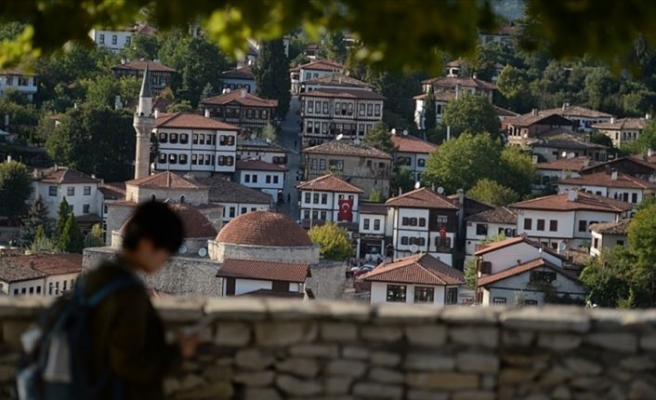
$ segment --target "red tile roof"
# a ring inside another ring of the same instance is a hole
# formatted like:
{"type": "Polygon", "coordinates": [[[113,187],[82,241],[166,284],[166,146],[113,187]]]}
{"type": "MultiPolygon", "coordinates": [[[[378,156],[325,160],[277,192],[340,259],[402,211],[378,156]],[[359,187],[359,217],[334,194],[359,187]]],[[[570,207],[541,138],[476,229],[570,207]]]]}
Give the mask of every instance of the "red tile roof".
{"type": "Polygon", "coordinates": [[[235,218],[226,224],[216,237],[216,241],[225,243],[236,244],[260,246],[289,247],[300,247],[311,246],[312,242],[308,234],[301,226],[291,219],[283,214],[265,211],[255,211],[243,214],[235,218]]]}
{"type": "Polygon", "coordinates": [[[201,184],[190,180],[169,171],[163,172],[137,179],[125,182],[126,185],[134,186],[144,188],[167,188],[180,189],[203,190],[207,190],[207,186],[201,184]]]}
{"type": "Polygon", "coordinates": [[[643,189],[651,190],[656,189],[656,185],[650,182],[622,173],[617,173],[617,179],[612,179],[612,173],[599,172],[597,173],[583,175],[579,177],[562,179],[557,182],[557,184],[562,184],[582,186],[594,186],[620,188],[643,189]]]}
{"type": "Polygon", "coordinates": [[[272,262],[266,261],[248,260],[226,259],[218,271],[216,276],[226,278],[237,278],[274,281],[295,282],[300,283],[305,282],[306,278],[310,276],[309,264],[295,263],[272,262]]]}
{"type": "Polygon", "coordinates": [[[321,76],[320,77],[304,81],[304,85],[322,85],[331,86],[350,87],[369,88],[372,86],[367,83],[351,77],[344,75],[340,73],[334,73],[321,76]]]}
{"type": "Polygon", "coordinates": [[[366,90],[342,88],[318,88],[308,92],[301,93],[300,97],[334,98],[351,99],[378,100],[385,100],[385,97],[377,93],[366,90]]]}
{"type": "Polygon", "coordinates": [[[509,206],[512,208],[534,210],[561,211],[596,211],[616,213],[622,213],[632,209],[633,205],[625,202],[601,196],[590,194],[581,191],[577,193],[577,199],[573,201],[568,200],[569,193],[565,193],[542,197],[512,204],[509,206]]]}
{"type": "Polygon", "coordinates": [[[82,270],[82,254],[39,254],[37,255],[25,255],[5,257],[0,257],[0,280],[7,282],[16,282],[42,278],[47,276],[80,273],[82,270]]]}
{"type": "Polygon", "coordinates": [[[297,186],[297,189],[302,190],[326,191],[333,192],[338,192],[362,194],[364,191],[356,186],[349,183],[332,174],[328,174],[316,178],[310,181],[303,182],[297,186]]]}
{"type": "Polygon", "coordinates": [[[236,163],[236,169],[239,170],[265,171],[280,172],[284,172],[288,169],[282,166],[255,159],[246,159],[244,160],[238,160],[236,163]]]}
{"type": "Polygon", "coordinates": [[[232,125],[196,114],[179,112],[172,114],[160,114],[160,117],[156,119],[156,128],[174,128],[189,129],[220,130],[239,131],[241,128],[232,125]]]}
{"type": "Polygon", "coordinates": [[[592,125],[591,127],[594,129],[607,130],[640,130],[644,129],[648,122],[648,120],[641,118],[624,118],[622,119],[617,119],[611,122],[606,122],[592,125]]]}
{"type": "Polygon", "coordinates": [[[397,149],[397,152],[418,153],[422,153],[427,154],[431,153],[436,150],[438,146],[432,143],[423,140],[415,136],[409,135],[403,135],[398,133],[391,135],[392,142],[397,149]]]}
{"type": "Polygon", "coordinates": [[[617,222],[611,222],[599,223],[593,224],[589,226],[589,230],[592,231],[603,234],[614,235],[628,235],[628,229],[631,219],[625,219],[617,222]]]}
{"type": "Polygon", "coordinates": [[[273,200],[270,195],[259,190],[253,189],[228,180],[218,175],[213,177],[199,179],[199,182],[206,184],[209,188],[209,200],[216,203],[225,204],[235,203],[240,204],[251,204],[270,205],[273,200]]]}
{"type": "Polygon", "coordinates": [[[268,289],[259,289],[254,291],[240,294],[236,297],[245,297],[243,296],[252,297],[279,298],[285,298],[290,299],[288,298],[304,299],[305,294],[301,292],[288,292],[276,291],[268,289]]]}
{"type": "Polygon", "coordinates": [[[331,71],[341,71],[344,69],[344,65],[340,64],[340,63],[328,60],[317,60],[312,62],[301,65],[294,68],[292,70],[308,69],[312,70],[331,71]]]}
{"type": "Polygon", "coordinates": [[[278,100],[264,99],[247,92],[245,89],[239,89],[227,93],[205,99],[200,102],[201,105],[224,105],[235,102],[243,106],[253,107],[274,108],[278,106],[278,100]]]}
{"type": "Polygon", "coordinates": [[[220,75],[221,78],[230,79],[235,79],[252,80],[256,79],[252,71],[252,66],[246,66],[244,67],[222,72],[220,75]]]}
{"type": "Polygon", "coordinates": [[[105,183],[98,188],[103,194],[105,200],[124,200],[126,192],[125,187],[125,183],[121,182],[115,183],[105,183]]]}
{"type": "Polygon", "coordinates": [[[396,262],[382,264],[363,276],[362,280],[370,282],[374,281],[430,285],[460,285],[464,284],[464,276],[462,272],[454,268],[427,254],[419,254],[397,260],[396,262]]]}
{"type": "Polygon", "coordinates": [[[537,168],[541,170],[569,171],[574,171],[578,172],[590,165],[586,156],[580,156],[582,157],[568,158],[564,158],[552,161],[540,163],[537,164],[537,168]]]}
{"type": "Polygon", "coordinates": [[[583,107],[577,106],[565,106],[551,109],[541,110],[539,112],[546,115],[551,114],[557,114],[569,118],[585,117],[586,118],[611,118],[613,115],[599,111],[583,107]]]}
{"type": "Polygon", "coordinates": [[[487,90],[494,90],[497,88],[494,84],[475,78],[449,77],[438,77],[422,81],[422,85],[431,84],[435,87],[454,88],[458,85],[462,87],[473,87],[478,89],[487,90]]]}
{"type": "Polygon", "coordinates": [[[484,245],[480,247],[475,253],[476,256],[482,255],[488,253],[510,246],[520,243],[524,242],[533,245],[533,243],[529,241],[526,237],[522,236],[518,236],[516,237],[508,238],[504,240],[484,245]]]}
{"type": "Polygon", "coordinates": [[[78,171],[68,168],[55,166],[55,167],[35,171],[35,176],[34,180],[45,183],[62,184],[97,184],[101,181],[90,176],[78,171]]]}
{"type": "MultiPolygon", "coordinates": [[[[434,97],[436,101],[444,102],[448,102],[456,100],[456,94],[454,90],[449,90],[441,89],[434,92],[434,97]]],[[[413,96],[413,99],[418,100],[425,100],[429,94],[423,93],[413,96]]]]}
{"type": "Polygon", "coordinates": [[[492,275],[484,276],[477,279],[477,286],[485,286],[535,269],[542,267],[548,268],[562,275],[574,280],[578,279],[569,271],[556,266],[541,258],[539,258],[510,268],[492,275]]]}
{"type": "Polygon", "coordinates": [[[494,223],[507,224],[512,225],[517,223],[517,213],[514,211],[506,207],[498,207],[491,210],[484,211],[480,213],[470,216],[466,220],[470,222],[483,222],[494,223]]]}
{"type": "Polygon", "coordinates": [[[124,70],[131,70],[144,71],[147,65],[150,72],[176,72],[174,69],[167,66],[158,62],[153,61],[139,60],[136,60],[114,66],[110,68],[117,71],[117,69],[124,70]]]}
{"type": "Polygon", "coordinates": [[[359,203],[359,210],[361,214],[372,214],[387,215],[388,211],[388,207],[384,204],[376,203],[359,203]]]}
{"type": "Polygon", "coordinates": [[[386,205],[392,207],[420,208],[443,209],[457,210],[458,208],[454,203],[447,198],[432,191],[426,188],[420,188],[396,197],[391,198],[386,201],[386,205]]]}
{"type": "Polygon", "coordinates": [[[507,118],[503,121],[504,126],[509,125],[520,127],[526,127],[534,125],[547,124],[553,126],[575,126],[576,124],[570,120],[562,116],[555,114],[545,114],[542,112],[533,113],[531,112],[517,117],[507,118]]]}
{"type": "Polygon", "coordinates": [[[309,154],[316,154],[339,155],[386,159],[391,160],[392,156],[384,152],[373,147],[362,144],[353,144],[342,141],[334,140],[315,146],[304,149],[304,153],[309,154]]]}

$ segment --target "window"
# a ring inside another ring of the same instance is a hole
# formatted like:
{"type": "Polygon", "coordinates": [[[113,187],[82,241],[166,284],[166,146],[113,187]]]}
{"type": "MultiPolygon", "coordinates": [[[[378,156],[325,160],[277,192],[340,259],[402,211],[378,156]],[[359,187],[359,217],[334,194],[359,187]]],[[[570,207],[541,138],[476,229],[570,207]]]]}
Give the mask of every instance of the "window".
{"type": "Polygon", "coordinates": [[[314,204],[318,204],[319,202],[319,193],[314,193],[313,196],[313,202],[314,204]]]}
{"type": "Polygon", "coordinates": [[[373,105],[371,104],[367,104],[367,116],[372,116],[373,114],[373,105]]]}
{"type": "Polygon", "coordinates": [[[90,196],[91,194],[91,186],[84,186],[83,191],[83,195],[86,196],[90,196]]]}
{"type": "Polygon", "coordinates": [[[438,215],[437,218],[437,222],[438,226],[444,226],[448,224],[448,216],[442,215],[438,215]]]}
{"type": "Polygon", "coordinates": [[[169,163],[172,164],[177,164],[177,154],[169,154],[169,163]]]}
{"type": "Polygon", "coordinates": [[[624,246],[624,241],[622,240],[617,240],[616,243],[617,246],[624,246]]]}
{"type": "Polygon", "coordinates": [[[373,221],[373,225],[375,231],[380,230],[380,221],[379,219],[376,219],[373,221]]]}
{"type": "Polygon", "coordinates": [[[21,294],[26,294],[27,290],[27,288],[22,288],[21,290],[21,294]]]}
{"type": "Polygon", "coordinates": [[[326,161],[325,159],[321,159],[320,161],[319,159],[319,169],[322,171],[326,170],[326,161]]]}
{"type": "Polygon", "coordinates": [[[159,142],[162,143],[167,143],[168,141],[168,135],[165,133],[159,133],[159,142]]]}
{"type": "Polygon", "coordinates": [[[118,41],[117,35],[112,35],[112,45],[117,45],[117,39],[118,41]]]}
{"type": "Polygon", "coordinates": [[[556,280],[556,272],[552,271],[531,271],[530,274],[530,282],[545,282],[550,283],[556,280]]]}
{"type": "Polygon", "coordinates": [[[437,237],[435,240],[435,244],[438,252],[445,253],[450,252],[451,250],[451,238],[449,237],[437,237]]]}
{"type": "Polygon", "coordinates": [[[279,182],[279,177],[280,176],[277,175],[273,176],[273,182],[274,184],[278,184],[279,182]]]}
{"type": "Polygon", "coordinates": [[[321,196],[321,204],[327,204],[328,197],[326,193],[322,193],[321,196]]]}
{"type": "Polygon", "coordinates": [[[131,44],[131,36],[126,36],[125,41],[125,45],[128,46],[131,44]]]}
{"type": "Polygon", "coordinates": [[[305,219],[309,219],[310,217],[310,211],[308,210],[304,210],[303,218],[305,219]]]}
{"type": "Polygon", "coordinates": [[[193,134],[192,137],[192,144],[196,145],[197,144],[198,144],[199,139],[199,135],[197,134],[193,134]]]}
{"type": "Polygon", "coordinates": [[[192,153],[191,160],[191,164],[193,165],[197,165],[198,163],[198,155],[194,153],[193,155],[192,153]]]}
{"type": "Polygon", "coordinates": [[[359,104],[359,116],[364,116],[365,114],[365,104],[359,104]]]}
{"type": "Polygon", "coordinates": [[[236,208],[234,207],[230,207],[229,212],[229,216],[230,218],[234,218],[236,213],[236,208]]]}
{"type": "Polygon", "coordinates": [[[353,105],[352,103],[348,103],[347,106],[347,112],[346,110],[347,115],[352,116],[353,114],[353,105]]]}
{"type": "Polygon", "coordinates": [[[426,219],[424,218],[419,218],[418,221],[418,226],[423,227],[427,226],[426,225],[426,219]]]}
{"type": "Polygon", "coordinates": [[[182,133],[184,134],[180,134],[180,143],[183,144],[188,144],[189,140],[189,136],[190,135],[182,133]]]}
{"type": "Polygon", "coordinates": [[[83,214],[89,214],[90,212],[90,205],[88,204],[84,204],[83,207],[83,214]]]}
{"type": "Polygon", "coordinates": [[[75,196],[75,187],[67,187],[67,196],[75,196]]]}
{"type": "Polygon", "coordinates": [[[257,183],[258,181],[258,175],[252,175],[252,181],[253,183],[257,183]]]}
{"type": "Polygon", "coordinates": [[[49,196],[54,197],[58,196],[57,195],[57,186],[49,186],[49,196]]]}
{"type": "Polygon", "coordinates": [[[247,207],[242,207],[241,210],[240,215],[243,214],[247,213],[248,211],[247,207]]]}
{"type": "Polygon", "coordinates": [[[187,164],[188,160],[188,155],[186,154],[180,154],[179,157],[179,163],[185,165],[187,164]]]}
{"type": "Polygon", "coordinates": [[[34,294],[34,287],[30,287],[29,290],[29,294],[34,294]]]}
{"type": "Polygon", "coordinates": [[[540,231],[544,231],[545,229],[545,220],[541,219],[538,219],[537,222],[537,230],[540,231]]]}
{"type": "Polygon", "coordinates": [[[578,231],[581,232],[586,232],[587,230],[588,225],[586,220],[580,220],[578,226],[578,231]]]}
{"type": "Polygon", "coordinates": [[[329,112],[329,108],[328,103],[329,102],[325,101],[323,103],[323,114],[328,114],[329,112]]]}
{"type": "Polygon", "coordinates": [[[415,286],[414,301],[416,303],[434,303],[434,287],[427,287],[415,286]]]}
{"type": "Polygon", "coordinates": [[[528,218],[525,218],[524,221],[524,230],[531,230],[532,228],[532,219],[528,218]]]}
{"type": "Polygon", "coordinates": [[[267,184],[271,184],[271,175],[266,175],[265,178],[265,183],[267,184]]]}
{"type": "Polygon", "coordinates": [[[309,204],[310,202],[311,204],[311,193],[306,192],[304,198],[304,202],[309,204]]]}
{"type": "Polygon", "coordinates": [[[556,220],[550,220],[549,230],[552,232],[556,232],[558,229],[558,221],[556,220]]]}
{"type": "Polygon", "coordinates": [[[370,228],[370,219],[368,218],[364,218],[363,221],[363,229],[365,230],[369,230],[370,228]]]}
{"type": "Polygon", "coordinates": [[[332,171],[333,170],[343,171],[343,160],[329,160],[329,167],[332,171]]]}
{"type": "Polygon", "coordinates": [[[420,167],[425,167],[426,160],[422,158],[419,158],[417,161],[417,166],[420,167]]]}
{"type": "Polygon", "coordinates": [[[492,304],[495,305],[506,305],[507,303],[507,299],[504,297],[493,297],[492,304]]]}
{"type": "Polygon", "coordinates": [[[14,289],[14,295],[18,295],[19,293],[18,289],[14,289]]]}
{"type": "Polygon", "coordinates": [[[99,37],[99,43],[101,44],[105,44],[105,36],[104,34],[100,34],[99,37]]]}
{"type": "Polygon", "coordinates": [[[594,238],[593,240],[592,247],[596,249],[599,249],[599,240],[598,238],[594,238]]]}
{"type": "Polygon", "coordinates": [[[458,288],[456,287],[450,287],[452,288],[447,288],[446,293],[446,304],[448,305],[457,304],[458,302],[458,288]]]}
{"type": "Polygon", "coordinates": [[[158,158],[158,163],[163,164],[165,164],[167,161],[167,154],[165,153],[159,153],[158,158]]]}
{"type": "Polygon", "coordinates": [[[418,219],[414,217],[412,217],[411,219],[410,217],[409,224],[411,226],[417,226],[418,222],[418,219]]]}
{"type": "Polygon", "coordinates": [[[313,114],[314,112],[314,102],[310,100],[308,101],[307,102],[307,113],[309,114],[313,114]]]}
{"type": "Polygon", "coordinates": [[[406,285],[387,285],[387,294],[386,298],[387,302],[406,302],[406,285]]]}
{"type": "Polygon", "coordinates": [[[632,193],[631,202],[634,203],[638,203],[638,194],[636,193],[632,193]]]}
{"type": "Polygon", "coordinates": [[[488,228],[486,224],[476,224],[476,235],[483,236],[487,236],[488,232],[488,228]]]}
{"type": "Polygon", "coordinates": [[[408,245],[409,242],[408,237],[404,237],[406,236],[402,237],[401,238],[401,245],[408,245]]]}
{"type": "Polygon", "coordinates": [[[40,285],[36,287],[36,292],[37,294],[41,294],[41,287],[40,285]]]}
{"type": "Polygon", "coordinates": [[[178,142],[178,134],[176,133],[170,133],[169,138],[169,142],[172,144],[177,144],[178,142]]]}
{"type": "Polygon", "coordinates": [[[245,174],[244,177],[244,182],[246,183],[250,183],[250,179],[251,175],[249,174],[245,174]]]}
{"type": "Polygon", "coordinates": [[[381,115],[381,106],[380,104],[376,104],[374,110],[374,115],[377,116],[377,117],[381,115]]]}
{"type": "Polygon", "coordinates": [[[324,220],[325,221],[327,216],[327,212],[325,211],[321,211],[320,214],[320,220],[324,220]]]}
{"type": "Polygon", "coordinates": [[[529,306],[536,306],[538,305],[538,301],[537,300],[527,299],[525,300],[524,301],[524,305],[529,306]]]}

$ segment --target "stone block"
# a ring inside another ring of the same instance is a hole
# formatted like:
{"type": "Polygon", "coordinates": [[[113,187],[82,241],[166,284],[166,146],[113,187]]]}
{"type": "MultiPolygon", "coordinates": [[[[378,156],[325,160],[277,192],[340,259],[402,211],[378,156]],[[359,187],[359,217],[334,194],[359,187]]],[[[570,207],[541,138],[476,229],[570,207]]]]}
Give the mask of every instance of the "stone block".
{"type": "Polygon", "coordinates": [[[551,393],[551,399],[556,400],[570,400],[572,396],[571,394],[571,390],[567,386],[563,385],[558,385],[551,393]]]}
{"type": "Polygon", "coordinates": [[[631,333],[594,333],[586,336],[585,341],[586,343],[606,349],[619,352],[634,353],[637,351],[638,343],[638,339],[636,335],[631,333]]]}
{"type": "Polygon", "coordinates": [[[576,376],[568,381],[568,386],[573,389],[585,391],[604,391],[608,389],[611,385],[610,381],[607,377],[599,376],[576,376]]]}
{"type": "Polygon", "coordinates": [[[234,375],[232,366],[224,365],[210,365],[203,368],[202,373],[203,378],[210,382],[221,381],[227,381],[231,380],[233,375],[234,375]]]}
{"type": "Polygon", "coordinates": [[[243,400],[282,400],[282,398],[276,389],[270,388],[266,388],[246,387],[243,400]]]}
{"type": "Polygon", "coordinates": [[[192,323],[204,317],[203,310],[206,303],[205,299],[189,297],[177,297],[156,297],[151,299],[152,302],[161,318],[167,323],[192,323]]]}
{"type": "Polygon", "coordinates": [[[353,394],[361,398],[370,399],[396,399],[400,400],[403,399],[404,391],[403,386],[399,385],[393,385],[370,382],[355,383],[353,390],[353,394]]]}
{"type": "Polygon", "coordinates": [[[582,337],[574,334],[560,333],[545,332],[538,335],[538,345],[539,347],[559,352],[563,352],[570,351],[580,346],[582,342],[582,337]]]}
{"type": "Polygon", "coordinates": [[[392,326],[367,326],[362,329],[362,335],[363,339],[367,341],[378,342],[395,342],[400,341],[403,337],[403,331],[400,327],[392,326]]]}
{"type": "Polygon", "coordinates": [[[388,324],[399,323],[405,325],[435,323],[438,319],[441,309],[433,305],[422,305],[399,303],[382,303],[376,305],[374,320],[377,323],[388,324]]]}
{"type": "Polygon", "coordinates": [[[449,337],[452,342],[459,344],[470,346],[478,346],[493,349],[497,348],[499,343],[499,329],[495,327],[462,326],[464,327],[452,327],[449,331],[449,337]]]}
{"type": "Polygon", "coordinates": [[[481,387],[484,389],[493,389],[497,387],[497,379],[496,375],[482,375],[481,378],[481,387]]]}
{"type": "Polygon", "coordinates": [[[339,349],[337,345],[329,344],[301,344],[293,346],[289,349],[291,355],[295,357],[305,357],[316,358],[333,359],[339,357],[339,349]]]}
{"type": "Polygon", "coordinates": [[[285,299],[265,298],[265,304],[270,314],[275,315],[275,319],[278,321],[283,320],[306,320],[308,319],[315,320],[329,315],[329,310],[323,303],[311,301],[311,302],[292,301],[285,299]]]}
{"type": "Polygon", "coordinates": [[[542,387],[551,387],[560,384],[564,382],[572,376],[572,372],[569,370],[559,365],[555,365],[545,372],[541,374],[538,384],[542,387]]]}
{"type": "Polygon", "coordinates": [[[628,398],[630,400],[651,400],[656,399],[656,386],[652,383],[647,382],[641,379],[637,379],[632,382],[629,389],[628,398]]]}
{"type": "Polygon", "coordinates": [[[640,341],[640,345],[641,349],[651,351],[656,351],[656,334],[646,334],[641,337],[640,341]]]}
{"type": "Polygon", "coordinates": [[[239,368],[249,370],[263,370],[274,364],[275,360],[270,354],[265,352],[260,349],[252,348],[241,350],[235,355],[235,363],[239,368]]]}
{"type": "Polygon", "coordinates": [[[435,391],[431,391],[415,389],[409,389],[407,392],[407,400],[448,400],[449,396],[449,392],[435,391]]]}
{"type": "Polygon", "coordinates": [[[550,400],[550,398],[547,394],[543,393],[531,393],[524,398],[524,400],[550,400]]]}
{"type": "Polygon", "coordinates": [[[233,398],[234,392],[232,384],[228,382],[219,382],[211,384],[202,387],[190,390],[181,391],[174,396],[174,400],[205,400],[209,399],[216,400],[228,400],[233,398]]]}
{"type": "Polygon", "coordinates": [[[502,342],[503,346],[512,348],[521,347],[532,347],[536,336],[536,333],[532,331],[512,330],[504,329],[502,332],[502,342]]]}
{"type": "Polygon", "coordinates": [[[654,362],[651,358],[644,356],[634,356],[623,358],[620,362],[620,367],[632,371],[643,371],[650,370],[656,368],[656,364],[654,362]]]}
{"type": "Polygon", "coordinates": [[[164,394],[168,396],[180,390],[181,386],[180,381],[176,379],[171,377],[168,377],[163,380],[163,386],[164,394]]]}
{"type": "Polygon", "coordinates": [[[452,396],[452,400],[496,400],[496,395],[493,391],[483,390],[467,390],[455,392],[452,396]]]}
{"type": "Polygon", "coordinates": [[[428,353],[411,353],[407,354],[404,364],[404,368],[406,369],[418,371],[453,371],[455,367],[455,360],[450,356],[428,353]]]}
{"type": "Polygon", "coordinates": [[[231,297],[227,298],[212,298],[208,299],[204,310],[205,314],[217,315],[217,321],[226,320],[262,320],[266,318],[268,314],[267,308],[263,299],[252,297],[231,297]]]}
{"type": "Polygon", "coordinates": [[[356,325],[352,323],[328,322],[323,322],[321,325],[321,336],[322,340],[332,342],[352,342],[357,341],[358,335],[358,329],[356,325]]]}
{"type": "Polygon", "coordinates": [[[200,387],[206,386],[207,383],[205,379],[200,376],[193,374],[188,374],[181,380],[181,391],[186,391],[200,387]]]}
{"type": "Polygon", "coordinates": [[[591,324],[589,314],[580,308],[551,306],[547,308],[528,307],[503,311],[500,316],[500,321],[504,327],[513,329],[555,332],[570,332],[585,333],[589,331],[591,324]]]}
{"type": "Polygon", "coordinates": [[[502,354],[501,358],[504,363],[514,366],[522,366],[531,367],[535,368],[537,366],[547,365],[551,358],[551,354],[545,353],[528,353],[524,354],[512,353],[502,354]]]}
{"type": "Polygon", "coordinates": [[[240,347],[247,345],[251,342],[251,331],[250,326],[244,323],[236,322],[223,322],[217,325],[217,331],[214,342],[219,346],[240,347]]]}
{"type": "Polygon", "coordinates": [[[402,384],[404,381],[404,374],[396,370],[387,368],[379,367],[375,367],[370,370],[368,377],[369,380],[375,382],[395,384],[402,384]]]}
{"type": "Polygon", "coordinates": [[[346,359],[361,360],[366,360],[370,358],[371,352],[368,348],[362,347],[351,346],[347,346],[342,349],[342,357],[346,359]]]}
{"type": "Polygon", "coordinates": [[[408,342],[412,345],[416,346],[439,347],[443,347],[447,340],[447,328],[443,325],[425,325],[421,326],[410,326],[406,327],[405,331],[408,342]]]}
{"type": "Polygon", "coordinates": [[[331,318],[340,321],[360,321],[362,322],[371,320],[373,311],[369,304],[341,301],[331,301],[329,302],[322,302],[326,307],[331,318]]]}
{"type": "Polygon", "coordinates": [[[374,366],[381,366],[394,367],[398,366],[401,362],[401,355],[397,353],[381,350],[376,351],[372,351],[370,358],[370,364],[374,366]]]}
{"type": "Polygon", "coordinates": [[[41,314],[52,302],[53,298],[37,296],[2,296],[0,299],[0,318],[2,321],[6,321],[14,319],[28,319],[32,320],[41,314]]]}
{"type": "Polygon", "coordinates": [[[331,395],[344,395],[350,393],[351,386],[354,380],[350,377],[344,376],[330,376],[325,378],[325,390],[326,394],[331,395]]]}
{"type": "Polygon", "coordinates": [[[456,360],[456,365],[458,370],[464,372],[493,373],[498,372],[500,363],[498,356],[490,353],[474,352],[457,353],[456,360]]]}
{"type": "Polygon", "coordinates": [[[318,330],[316,323],[308,322],[264,322],[255,324],[255,335],[256,343],[263,346],[270,347],[284,347],[299,343],[311,342],[315,340],[317,336],[318,330]]]}
{"type": "Polygon", "coordinates": [[[450,325],[457,324],[480,326],[489,325],[496,325],[498,321],[498,316],[500,312],[497,308],[491,307],[447,307],[440,313],[440,319],[450,325]]]}
{"type": "Polygon", "coordinates": [[[243,371],[235,374],[233,378],[234,382],[247,386],[258,387],[266,387],[271,385],[274,381],[275,377],[275,373],[272,371],[243,371]]]}
{"type": "Polygon", "coordinates": [[[343,376],[347,376],[357,378],[363,376],[367,370],[367,364],[363,362],[359,361],[351,360],[341,360],[337,359],[329,362],[326,367],[326,372],[328,375],[343,376]]]}
{"type": "Polygon", "coordinates": [[[499,386],[501,387],[513,385],[518,384],[531,382],[538,373],[539,372],[529,369],[505,368],[500,371],[499,377],[499,386]]]}
{"type": "Polygon", "coordinates": [[[319,372],[320,368],[319,362],[317,360],[309,358],[289,358],[276,363],[276,370],[280,372],[288,373],[299,377],[312,378],[316,377],[319,372]]]}
{"type": "Polygon", "coordinates": [[[586,359],[574,357],[570,357],[563,360],[564,366],[568,369],[574,373],[578,375],[589,376],[599,375],[603,370],[602,366],[595,362],[590,361],[586,359]]]}
{"type": "Polygon", "coordinates": [[[408,373],[406,376],[406,385],[412,388],[450,390],[457,390],[478,388],[480,383],[478,375],[473,374],[449,372],[422,372],[418,373],[408,373]]]}
{"type": "Polygon", "coordinates": [[[303,380],[290,375],[279,375],[276,380],[276,385],[285,393],[292,396],[298,396],[307,398],[310,397],[315,397],[323,392],[323,386],[320,382],[312,380],[303,380]]]}

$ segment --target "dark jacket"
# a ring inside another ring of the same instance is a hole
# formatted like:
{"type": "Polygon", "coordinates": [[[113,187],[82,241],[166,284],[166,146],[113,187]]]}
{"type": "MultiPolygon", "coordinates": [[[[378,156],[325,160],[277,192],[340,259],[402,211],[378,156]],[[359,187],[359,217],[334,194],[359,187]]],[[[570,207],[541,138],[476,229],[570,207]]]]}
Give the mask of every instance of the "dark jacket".
{"type": "Polygon", "coordinates": [[[118,277],[130,277],[140,282],[139,286],[119,289],[105,299],[92,311],[91,321],[91,372],[94,380],[98,380],[109,367],[113,376],[107,384],[99,399],[114,399],[114,391],[116,379],[121,379],[124,383],[124,400],[149,399],[153,400],[164,399],[163,388],[163,378],[180,360],[180,354],[177,345],[166,345],[165,334],[162,322],[151,303],[146,289],[132,268],[120,259],[106,263],[86,274],[85,292],[87,296],[118,277]]]}

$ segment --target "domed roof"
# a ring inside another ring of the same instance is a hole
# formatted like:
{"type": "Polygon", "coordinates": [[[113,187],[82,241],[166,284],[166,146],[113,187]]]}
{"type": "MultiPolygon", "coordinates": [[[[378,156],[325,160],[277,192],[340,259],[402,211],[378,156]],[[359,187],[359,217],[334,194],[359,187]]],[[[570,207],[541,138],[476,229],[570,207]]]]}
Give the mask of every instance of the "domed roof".
{"type": "MultiPolygon", "coordinates": [[[[185,204],[169,204],[169,207],[171,207],[181,219],[183,223],[184,235],[185,238],[209,238],[213,237],[218,233],[206,216],[193,206],[185,204]]],[[[120,233],[124,233],[126,225],[129,221],[129,218],[120,229],[120,233]]]]}
{"type": "Polygon", "coordinates": [[[291,219],[283,214],[265,211],[254,211],[239,216],[234,219],[224,226],[217,236],[216,241],[225,243],[251,245],[286,247],[299,247],[312,245],[312,242],[307,233],[303,228],[291,219]]]}

